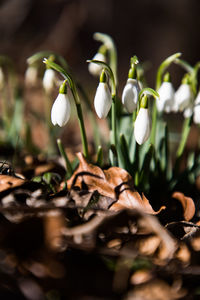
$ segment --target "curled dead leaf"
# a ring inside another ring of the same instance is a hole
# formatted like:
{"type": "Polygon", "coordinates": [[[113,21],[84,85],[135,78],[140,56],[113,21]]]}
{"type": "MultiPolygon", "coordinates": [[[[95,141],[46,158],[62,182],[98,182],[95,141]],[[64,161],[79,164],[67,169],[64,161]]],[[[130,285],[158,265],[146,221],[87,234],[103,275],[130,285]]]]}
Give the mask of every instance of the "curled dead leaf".
{"type": "Polygon", "coordinates": [[[175,192],[172,194],[172,198],[174,198],[178,200],[182,204],[184,217],[185,220],[188,221],[192,219],[195,213],[195,205],[193,199],[189,197],[186,197],[183,193],[179,192],[175,192]]]}
{"type": "Polygon", "coordinates": [[[116,200],[116,202],[111,205],[110,209],[116,211],[127,208],[132,209],[139,209],[146,213],[155,214],[159,213],[165,207],[161,207],[159,211],[154,211],[147,198],[142,194],[142,196],[135,190],[133,180],[129,173],[123,169],[118,167],[112,167],[107,170],[103,170],[97,166],[88,163],[82,154],[83,153],[77,153],[77,156],[80,162],[79,166],[67,183],[69,189],[76,186],[87,189],[91,192],[97,190],[99,194],[116,200]]]}

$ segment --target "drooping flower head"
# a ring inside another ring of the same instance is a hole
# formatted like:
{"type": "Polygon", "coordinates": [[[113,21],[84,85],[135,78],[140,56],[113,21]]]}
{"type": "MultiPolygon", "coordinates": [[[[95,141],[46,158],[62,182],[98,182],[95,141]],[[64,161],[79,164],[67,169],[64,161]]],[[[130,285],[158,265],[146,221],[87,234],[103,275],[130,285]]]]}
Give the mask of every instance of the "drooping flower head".
{"type": "MultiPolygon", "coordinates": [[[[56,81],[55,71],[54,70],[50,68],[46,65],[46,69],[44,73],[43,80],[43,86],[46,92],[47,93],[51,93],[52,89],[53,89],[56,82],[56,81]]],[[[47,59],[50,61],[54,61],[55,58],[54,55],[52,55],[47,59]]]]}
{"type": "Polygon", "coordinates": [[[34,86],[36,84],[37,80],[38,71],[36,67],[37,66],[31,65],[26,69],[25,76],[25,84],[28,86],[34,86]]]}
{"type": "MultiPolygon", "coordinates": [[[[106,49],[105,45],[102,45],[99,49],[97,53],[94,56],[92,60],[96,60],[104,62],[106,62],[106,53],[107,49],[106,49]]],[[[102,70],[102,66],[94,63],[92,62],[90,62],[88,66],[88,69],[91,74],[95,76],[100,76],[102,70]]]]}
{"type": "Polygon", "coordinates": [[[142,99],[141,100],[139,111],[134,124],[134,134],[136,142],[140,145],[147,141],[150,135],[151,127],[151,123],[149,114],[148,109],[148,100],[147,95],[143,95],[142,99]]]}
{"type": "Polygon", "coordinates": [[[137,76],[136,67],[134,66],[132,67],[131,67],[129,71],[128,78],[127,82],[123,90],[122,97],[122,102],[128,112],[131,113],[136,110],[137,106],[139,91],[140,93],[140,88],[138,83],[137,76]]]}
{"type": "Polygon", "coordinates": [[[68,121],[70,117],[71,109],[69,98],[67,94],[67,87],[66,82],[65,80],[61,86],[60,85],[59,93],[52,107],[51,114],[51,120],[53,124],[54,125],[58,125],[61,127],[63,127],[68,121]]]}
{"type": "Polygon", "coordinates": [[[103,70],[100,77],[100,81],[98,86],[96,92],[94,100],[94,104],[95,110],[99,118],[102,119],[106,118],[111,107],[112,103],[112,98],[110,90],[106,81],[106,74],[104,70],[103,70]]]}
{"type": "Polygon", "coordinates": [[[174,98],[174,102],[173,111],[175,112],[179,111],[182,112],[187,108],[188,108],[193,100],[193,94],[190,86],[190,82],[188,74],[186,74],[183,79],[181,84],[178,89],[175,93],[174,98]]]}
{"type": "Polygon", "coordinates": [[[171,82],[170,75],[169,73],[166,73],[164,77],[163,83],[161,85],[158,91],[159,96],[160,94],[160,100],[159,98],[157,102],[156,100],[157,110],[160,112],[164,112],[168,113],[172,110],[174,102],[174,97],[175,91],[173,86],[171,82]]]}

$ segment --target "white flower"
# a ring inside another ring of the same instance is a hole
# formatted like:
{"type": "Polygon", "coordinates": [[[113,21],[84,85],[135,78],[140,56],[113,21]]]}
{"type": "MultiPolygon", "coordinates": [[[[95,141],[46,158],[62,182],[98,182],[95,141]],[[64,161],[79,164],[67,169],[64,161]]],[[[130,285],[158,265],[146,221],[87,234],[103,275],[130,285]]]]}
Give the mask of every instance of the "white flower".
{"type": "MultiPolygon", "coordinates": [[[[92,75],[97,76],[99,76],[100,75],[102,70],[102,66],[95,63],[90,62],[88,66],[89,71],[92,75]]],[[[96,53],[96,54],[93,58],[93,60],[97,60],[99,61],[106,62],[106,58],[105,55],[104,55],[101,53],[96,53]]]]}
{"type": "Polygon", "coordinates": [[[70,116],[71,110],[69,99],[67,95],[68,94],[63,94],[59,93],[52,107],[51,114],[51,118],[53,125],[59,124],[58,125],[61,127],[65,125],[68,121],[70,116]]]}
{"type": "Polygon", "coordinates": [[[192,101],[184,111],[183,114],[184,118],[188,118],[192,116],[193,112],[193,108],[194,108],[192,101]]]}
{"type": "Polygon", "coordinates": [[[199,91],[195,100],[194,105],[194,109],[193,120],[195,124],[200,124],[200,91],[199,91]]]}
{"type": "Polygon", "coordinates": [[[160,112],[164,111],[168,113],[172,110],[174,99],[174,94],[175,92],[173,86],[171,82],[163,82],[160,87],[158,91],[159,96],[160,94],[160,99],[157,100],[156,103],[158,111],[160,112]]]}
{"type": "Polygon", "coordinates": [[[140,145],[144,143],[149,138],[150,134],[150,130],[151,124],[149,115],[148,110],[148,108],[143,108],[141,107],[137,116],[134,126],[134,134],[136,142],[140,145]]]}
{"type": "Polygon", "coordinates": [[[178,111],[177,110],[181,111],[181,112],[187,108],[192,100],[193,97],[191,89],[189,85],[187,84],[181,84],[177,91],[175,92],[174,99],[174,111],[178,111]]]}
{"type": "Polygon", "coordinates": [[[105,119],[111,107],[112,103],[112,97],[108,86],[106,82],[100,82],[97,88],[94,100],[94,106],[97,114],[99,118],[103,119],[104,117],[105,119]]]}
{"type": "Polygon", "coordinates": [[[52,88],[53,89],[55,81],[55,74],[54,70],[50,69],[46,69],[44,74],[43,81],[43,86],[46,92],[51,92],[52,88]]]}
{"type": "Polygon", "coordinates": [[[140,88],[137,80],[135,79],[129,78],[124,88],[122,95],[122,102],[124,105],[126,109],[129,113],[132,113],[135,109],[136,111],[137,105],[138,97],[140,90],[140,88]]]}
{"type": "Polygon", "coordinates": [[[32,66],[29,66],[26,71],[25,74],[25,81],[26,85],[33,86],[36,84],[37,78],[37,68],[32,66]]]}

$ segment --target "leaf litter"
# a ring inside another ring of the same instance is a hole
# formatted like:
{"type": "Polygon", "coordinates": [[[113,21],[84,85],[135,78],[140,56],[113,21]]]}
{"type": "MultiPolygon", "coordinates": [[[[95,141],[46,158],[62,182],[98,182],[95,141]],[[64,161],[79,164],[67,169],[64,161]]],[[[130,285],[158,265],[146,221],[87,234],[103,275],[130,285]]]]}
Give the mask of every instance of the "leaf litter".
{"type": "Polygon", "coordinates": [[[195,204],[193,200],[177,190],[170,197],[182,205],[183,213],[183,220],[176,220],[176,214],[172,222],[167,220],[167,202],[165,211],[163,206],[156,212],[151,205],[151,201],[137,191],[130,175],[122,169],[115,167],[104,170],[87,162],[81,153],[77,153],[80,164],[70,179],[65,180],[63,169],[59,164],[46,162],[36,163],[21,170],[22,174],[0,175],[0,211],[1,215],[0,222],[0,294],[13,299],[147,299],[198,299],[199,289],[200,269],[199,265],[200,255],[200,228],[198,215],[195,211],[195,204]],[[37,176],[41,176],[36,180],[32,180],[37,176]]]}

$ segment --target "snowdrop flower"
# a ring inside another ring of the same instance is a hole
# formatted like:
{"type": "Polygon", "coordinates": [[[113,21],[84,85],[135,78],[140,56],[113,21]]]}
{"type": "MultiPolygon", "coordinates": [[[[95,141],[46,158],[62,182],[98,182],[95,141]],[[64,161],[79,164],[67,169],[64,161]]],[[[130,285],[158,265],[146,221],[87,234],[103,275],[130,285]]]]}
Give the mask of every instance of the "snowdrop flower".
{"type": "Polygon", "coordinates": [[[45,71],[43,78],[43,86],[45,90],[47,93],[51,92],[54,86],[55,80],[55,74],[54,70],[53,70],[49,68],[48,67],[45,71]]]}
{"type": "Polygon", "coordinates": [[[64,81],[60,88],[59,93],[52,107],[51,114],[51,120],[53,124],[54,125],[58,125],[61,127],[63,127],[68,121],[70,117],[71,109],[70,102],[67,94],[67,90],[66,81],[64,81]]]}
{"type": "Polygon", "coordinates": [[[185,110],[189,105],[193,98],[193,96],[189,83],[188,77],[185,77],[182,82],[182,83],[178,89],[175,93],[174,98],[174,111],[181,111],[181,112],[185,110]]]}
{"type": "Polygon", "coordinates": [[[96,92],[94,100],[94,106],[97,114],[100,119],[106,118],[107,115],[111,107],[112,103],[112,98],[111,93],[109,89],[108,85],[106,82],[106,75],[104,70],[103,70],[100,77],[100,81],[98,86],[96,92]]]}
{"type": "Polygon", "coordinates": [[[174,97],[175,91],[171,82],[170,83],[170,78],[169,73],[167,73],[164,78],[164,80],[160,87],[158,91],[159,96],[160,94],[160,100],[159,98],[157,102],[156,100],[157,110],[160,112],[164,112],[168,113],[172,110],[174,99],[174,97]]]}
{"type": "Polygon", "coordinates": [[[200,91],[199,91],[195,100],[194,105],[194,109],[193,120],[195,124],[200,124],[200,91]]]}
{"type": "Polygon", "coordinates": [[[128,112],[131,113],[137,108],[138,97],[140,90],[140,86],[139,88],[138,82],[136,79],[128,78],[127,82],[124,88],[122,95],[122,102],[128,112]]]}
{"type": "Polygon", "coordinates": [[[26,71],[25,74],[25,84],[28,86],[34,86],[36,84],[37,78],[37,68],[33,66],[29,66],[26,71]]]}
{"type": "Polygon", "coordinates": [[[128,112],[131,113],[135,110],[136,110],[137,106],[138,98],[140,90],[139,84],[137,78],[136,66],[134,64],[129,70],[127,83],[126,84],[122,93],[122,102],[128,112]]]}
{"type": "Polygon", "coordinates": [[[146,141],[147,141],[150,135],[151,122],[150,119],[148,109],[148,100],[146,95],[144,95],[141,101],[141,106],[138,113],[136,120],[134,124],[134,134],[136,142],[140,145],[141,145],[146,141]]]}
{"type": "MultiPolygon", "coordinates": [[[[106,55],[107,47],[106,49],[105,45],[104,45],[100,46],[100,47],[98,51],[92,59],[92,60],[96,60],[104,62],[106,62],[106,55]]],[[[102,66],[95,63],[90,62],[88,66],[88,69],[91,74],[95,76],[100,76],[102,69],[103,69],[102,66]]]]}

